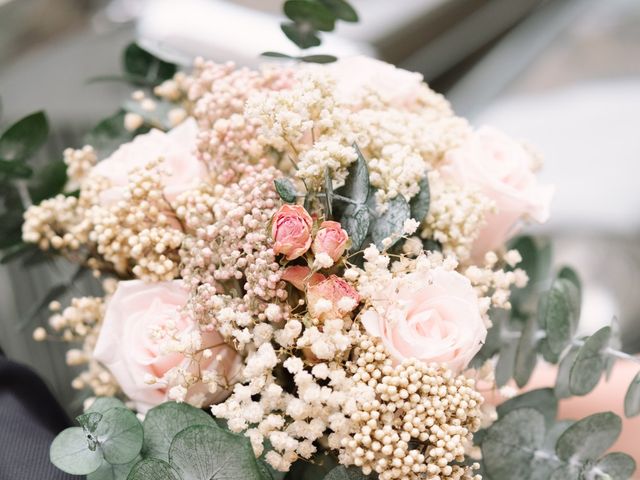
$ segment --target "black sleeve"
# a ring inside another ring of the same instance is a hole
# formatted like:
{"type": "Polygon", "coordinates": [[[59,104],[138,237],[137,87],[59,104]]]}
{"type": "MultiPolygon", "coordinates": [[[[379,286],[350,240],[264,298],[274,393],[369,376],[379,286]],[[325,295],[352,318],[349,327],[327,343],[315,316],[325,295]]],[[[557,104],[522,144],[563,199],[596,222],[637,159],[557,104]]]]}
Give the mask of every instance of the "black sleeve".
{"type": "Polygon", "coordinates": [[[27,368],[8,360],[0,354],[0,480],[77,480],[84,477],[72,476],[60,471],[49,462],[49,447],[56,434],[69,426],[69,420],[44,383],[36,374],[27,368]]]}

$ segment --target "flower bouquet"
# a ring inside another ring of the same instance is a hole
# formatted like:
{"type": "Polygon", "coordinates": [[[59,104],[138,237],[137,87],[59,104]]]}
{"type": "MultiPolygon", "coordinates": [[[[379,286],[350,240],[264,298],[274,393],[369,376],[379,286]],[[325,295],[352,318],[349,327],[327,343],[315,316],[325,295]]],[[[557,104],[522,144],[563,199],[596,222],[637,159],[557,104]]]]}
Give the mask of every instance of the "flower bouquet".
{"type": "MultiPolygon", "coordinates": [[[[580,282],[572,269],[564,268],[546,282],[546,244],[528,237],[512,238],[526,221],[545,222],[553,190],[535,179],[541,160],[532,148],[488,127],[474,129],[417,75],[367,57],[348,58],[325,64],[283,62],[255,70],[197,59],[191,69],[178,71],[134,44],[125,51],[127,74],[141,85],[117,114],[98,125],[88,136],[87,146],[64,151],[64,163],[55,164],[63,179],[40,195],[25,159],[39,146],[33,132],[46,131],[46,119],[41,113],[24,118],[0,137],[3,174],[17,195],[32,197],[13,256],[38,249],[66,257],[101,278],[105,296],[74,298],[68,307],[52,300],[50,326],[33,332],[38,341],[57,336],[73,344],[66,362],[85,367],[72,386],[91,392],[76,426],[61,432],[51,447],[51,461],[62,470],[95,480],[326,479],[628,479],[636,464],[626,453],[607,453],[621,431],[621,418],[608,411],[571,422],[557,419],[558,398],[589,393],[619,353],[613,329],[607,326],[588,338],[574,338],[580,310],[580,282]],[[556,387],[516,394],[528,381],[539,358],[560,365],[556,387]],[[482,399],[491,390],[502,394],[499,401],[482,399]]],[[[636,378],[624,400],[628,417],[640,413],[640,383],[636,378]]]]}

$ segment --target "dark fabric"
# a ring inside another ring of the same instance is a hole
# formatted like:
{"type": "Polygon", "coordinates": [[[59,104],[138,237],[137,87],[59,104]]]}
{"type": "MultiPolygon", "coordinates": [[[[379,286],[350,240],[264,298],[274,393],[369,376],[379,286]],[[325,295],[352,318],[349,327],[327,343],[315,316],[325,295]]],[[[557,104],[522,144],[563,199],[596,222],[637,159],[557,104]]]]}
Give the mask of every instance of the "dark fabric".
{"type": "Polygon", "coordinates": [[[28,368],[12,362],[0,355],[0,480],[67,480],[84,478],[65,474],[53,466],[49,460],[49,447],[53,439],[60,431],[69,426],[69,420],[41,379],[28,368]]]}

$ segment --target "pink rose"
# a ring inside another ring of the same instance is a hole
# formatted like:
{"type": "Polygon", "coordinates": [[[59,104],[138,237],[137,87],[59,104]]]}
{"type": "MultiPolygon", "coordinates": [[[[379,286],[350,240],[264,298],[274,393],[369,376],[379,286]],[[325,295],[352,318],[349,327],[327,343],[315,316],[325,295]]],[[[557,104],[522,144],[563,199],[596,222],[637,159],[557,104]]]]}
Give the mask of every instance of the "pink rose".
{"type": "Polygon", "coordinates": [[[302,206],[285,204],[275,214],[272,221],[272,237],[275,243],[273,249],[276,254],[283,254],[289,261],[299,257],[308,251],[311,244],[311,231],[313,222],[310,216],[302,206]]]}
{"type": "Polygon", "coordinates": [[[341,226],[339,222],[331,221],[323,221],[312,244],[312,250],[315,255],[322,253],[327,254],[335,263],[343,255],[348,245],[349,238],[347,233],[341,226]]]}
{"type": "Polygon", "coordinates": [[[288,266],[281,275],[281,279],[290,283],[299,290],[304,291],[308,285],[312,285],[324,280],[325,276],[319,273],[315,273],[311,274],[310,268],[305,266],[288,266]]]}
{"type": "MultiPolygon", "coordinates": [[[[193,334],[199,332],[198,324],[183,310],[189,297],[181,280],[153,283],[133,280],[120,282],[115,293],[108,303],[104,320],[93,356],[111,371],[125,394],[136,403],[137,410],[144,413],[153,406],[168,400],[168,391],[171,386],[171,378],[166,379],[169,384],[163,382],[162,377],[176,367],[184,368],[196,375],[205,371],[211,371],[225,378],[231,383],[241,373],[242,357],[224,342],[220,334],[215,331],[200,333],[201,349],[210,348],[212,355],[207,358],[200,353],[199,361],[193,362],[182,353],[167,350],[166,340],[158,340],[153,331],[168,328],[174,330],[177,338],[191,341],[193,334]],[[158,383],[148,384],[147,379],[153,377],[161,379],[158,383]]],[[[221,389],[211,395],[206,385],[198,383],[188,389],[185,400],[198,405],[207,405],[224,400],[230,392],[221,389]]]]}
{"type": "Polygon", "coordinates": [[[178,195],[186,190],[196,187],[201,180],[206,177],[206,170],[203,164],[195,157],[196,139],[198,128],[193,118],[189,118],[182,123],[168,132],[153,129],[148,133],[136,136],[132,141],[121,146],[107,158],[98,163],[92,170],[92,174],[107,178],[110,182],[111,186],[100,194],[100,201],[103,206],[110,206],[122,199],[127,187],[130,177],[130,172],[135,168],[140,168],[160,158],[164,160],[162,167],[169,173],[164,177],[164,194],[169,201],[175,200],[178,195]]]}
{"type": "Polygon", "coordinates": [[[327,278],[319,282],[307,285],[307,307],[310,314],[315,318],[342,318],[346,314],[354,310],[360,301],[360,297],[357,291],[348,283],[343,279],[335,275],[332,275],[327,278]]]}
{"type": "Polygon", "coordinates": [[[383,343],[397,364],[407,358],[415,358],[428,363],[443,363],[457,373],[463,370],[481,347],[486,337],[487,331],[480,313],[477,297],[468,279],[457,272],[438,268],[425,272],[419,271],[412,274],[415,278],[403,282],[396,288],[389,288],[388,297],[373,302],[373,307],[365,311],[361,318],[362,323],[369,335],[381,338],[383,343]]]}
{"type": "Polygon", "coordinates": [[[446,164],[441,170],[445,178],[449,178],[462,185],[478,188],[486,197],[495,202],[496,212],[487,215],[486,223],[472,247],[472,258],[476,261],[481,261],[487,251],[494,250],[502,246],[517,231],[522,219],[532,219],[541,223],[548,219],[551,199],[553,195],[554,187],[549,185],[539,185],[532,169],[535,161],[522,145],[495,129],[483,127],[460,146],[446,153],[446,164]]]}
{"type": "Polygon", "coordinates": [[[372,92],[376,94],[390,106],[400,109],[408,109],[415,108],[417,100],[425,88],[422,74],[400,69],[388,63],[365,56],[354,56],[341,59],[327,66],[328,70],[336,80],[335,96],[340,102],[357,106],[364,97],[372,92]]]}

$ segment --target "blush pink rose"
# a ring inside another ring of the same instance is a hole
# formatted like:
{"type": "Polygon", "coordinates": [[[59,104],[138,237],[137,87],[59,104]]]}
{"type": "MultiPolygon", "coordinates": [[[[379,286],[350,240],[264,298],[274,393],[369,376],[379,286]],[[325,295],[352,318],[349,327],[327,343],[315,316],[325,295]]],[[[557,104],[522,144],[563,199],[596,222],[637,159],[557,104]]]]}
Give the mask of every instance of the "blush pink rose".
{"type": "Polygon", "coordinates": [[[461,372],[480,349],[486,337],[487,330],[480,313],[477,297],[468,279],[455,271],[448,271],[442,268],[438,268],[425,272],[415,272],[410,282],[404,282],[396,289],[391,289],[388,293],[389,299],[381,299],[363,313],[361,320],[368,334],[380,338],[396,364],[407,358],[415,358],[428,363],[432,362],[445,364],[455,372],[461,372]]]}
{"type": "Polygon", "coordinates": [[[388,63],[365,56],[353,56],[340,59],[326,67],[336,80],[335,96],[340,102],[353,105],[357,107],[364,97],[372,92],[376,94],[390,106],[400,109],[410,109],[416,107],[416,102],[425,87],[422,74],[400,69],[388,63]]]}
{"type": "Polygon", "coordinates": [[[349,239],[347,232],[341,226],[340,222],[330,221],[324,221],[320,226],[311,247],[314,254],[316,255],[323,253],[327,254],[334,262],[338,261],[345,251],[348,245],[349,239]]]}
{"type": "Polygon", "coordinates": [[[277,254],[283,254],[289,261],[299,257],[308,251],[312,241],[311,237],[311,233],[313,222],[311,217],[302,206],[285,204],[278,211],[273,217],[271,231],[274,242],[274,252],[277,254]]]}
{"type": "Polygon", "coordinates": [[[305,291],[308,285],[312,285],[324,280],[325,276],[317,272],[312,274],[310,268],[305,266],[296,266],[288,266],[281,275],[281,279],[290,283],[299,290],[305,291]]]}
{"type": "Polygon", "coordinates": [[[130,178],[131,171],[135,168],[140,168],[160,158],[164,160],[163,167],[168,173],[164,178],[164,194],[169,201],[173,201],[181,193],[196,186],[206,175],[206,170],[204,166],[195,155],[198,128],[194,118],[189,118],[182,123],[166,133],[156,129],[151,129],[148,133],[136,136],[132,141],[121,146],[107,158],[99,162],[92,170],[91,174],[107,178],[110,182],[110,187],[100,194],[100,201],[103,206],[110,206],[123,198],[130,178]]]}
{"type": "Polygon", "coordinates": [[[360,302],[360,297],[357,291],[347,282],[343,279],[335,275],[330,276],[319,282],[307,285],[307,308],[312,317],[319,318],[342,318],[346,314],[354,310],[360,302]]]}
{"type": "MultiPolygon", "coordinates": [[[[110,370],[126,395],[135,402],[138,411],[143,413],[154,406],[168,400],[166,385],[161,382],[149,385],[145,380],[150,376],[160,378],[177,366],[194,372],[214,371],[228,380],[230,384],[239,376],[242,368],[242,357],[224,342],[220,334],[215,331],[201,333],[201,348],[211,348],[212,354],[207,360],[202,355],[199,362],[192,362],[180,353],[166,350],[164,342],[154,337],[152,330],[169,326],[177,329],[179,338],[197,331],[198,327],[192,318],[183,311],[188,299],[188,294],[181,280],[153,283],[134,280],[120,282],[115,293],[108,303],[104,320],[94,352],[94,357],[110,370]]],[[[231,393],[221,389],[211,395],[204,384],[195,384],[189,389],[185,400],[198,404],[208,405],[222,401],[231,393]]]]}
{"type": "Polygon", "coordinates": [[[540,223],[545,222],[549,216],[550,203],[554,192],[554,187],[550,185],[539,185],[532,169],[535,161],[522,145],[499,131],[488,127],[483,127],[476,132],[462,145],[446,153],[446,165],[441,169],[444,178],[448,178],[459,184],[476,188],[489,199],[495,202],[496,212],[487,214],[486,223],[472,247],[472,260],[481,261],[487,251],[494,250],[504,245],[507,240],[517,232],[522,220],[531,219],[540,223]]]}

